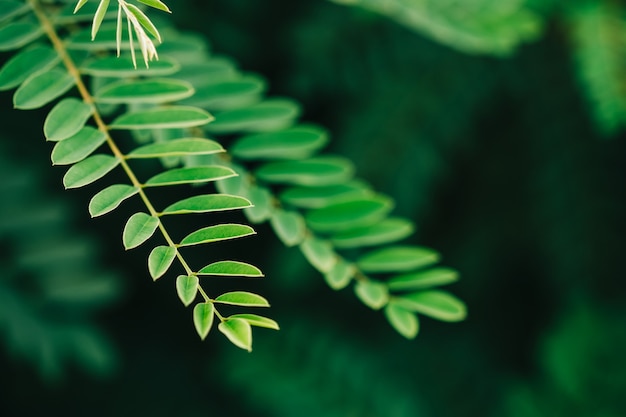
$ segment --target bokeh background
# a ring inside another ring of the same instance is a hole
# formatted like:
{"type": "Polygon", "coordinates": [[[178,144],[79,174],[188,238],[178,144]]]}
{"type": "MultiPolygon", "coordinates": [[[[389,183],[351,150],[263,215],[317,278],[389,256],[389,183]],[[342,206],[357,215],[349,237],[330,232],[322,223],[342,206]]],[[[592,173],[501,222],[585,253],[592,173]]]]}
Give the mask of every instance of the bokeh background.
{"type": "Polygon", "coordinates": [[[626,415],[626,287],[624,272],[626,187],[626,4],[619,1],[493,0],[389,1],[265,0],[178,0],[170,4],[177,27],[207,35],[215,53],[233,56],[244,70],[262,74],[270,83],[269,95],[293,97],[304,105],[303,119],[326,126],[333,134],[330,150],[354,160],[360,176],[396,200],[396,214],[414,219],[419,229],[412,242],[435,248],[463,277],[449,289],[467,303],[470,315],[463,323],[449,324],[422,319],[419,338],[409,342],[394,332],[381,315],[362,306],[349,289],[334,293],[296,250],[284,248],[267,226],[258,227],[259,237],[218,250],[247,252],[251,263],[261,266],[267,277],[252,289],[272,300],[271,316],[281,324],[281,332],[255,330],[254,352],[239,351],[215,332],[202,344],[193,329],[190,313],[176,297],[173,279],[152,283],[144,267],[148,248],[124,253],[120,240],[125,212],[89,220],[86,205],[93,191],[62,191],[62,169],[51,168],[41,129],[44,112],[13,112],[10,93],[0,94],[0,416],[64,415],[68,416],[455,417],[622,417],[626,415]]]}

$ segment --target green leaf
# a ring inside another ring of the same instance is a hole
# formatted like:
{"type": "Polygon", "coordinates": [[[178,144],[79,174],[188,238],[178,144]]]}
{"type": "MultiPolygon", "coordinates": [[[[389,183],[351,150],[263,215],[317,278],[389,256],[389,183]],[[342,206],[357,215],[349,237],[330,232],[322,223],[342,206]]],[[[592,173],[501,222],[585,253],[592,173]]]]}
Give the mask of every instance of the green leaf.
{"type": "Polygon", "coordinates": [[[95,39],[96,35],[99,30],[101,24],[107,11],[110,1],[111,0],[101,0],[94,16],[91,33],[92,40],[95,39]]]}
{"type": "Polygon", "coordinates": [[[214,242],[244,237],[256,234],[256,232],[249,226],[237,224],[222,224],[218,225],[206,227],[191,233],[184,238],[178,246],[189,246],[214,242]]]}
{"type": "Polygon", "coordinates": [[[197,276],[189,276],[181,275],[177,277],[176,284],[177,293],[180,299],[185,306],[186,307],[192,303],[196,297],[198,289],[199,280],[197,276]]]}
{"type": "Polygon", "coordinates": [[[128,57],[123,57],[107,56],[101,58],[88,61],[81,68],[81,72],[87,75],[102,77],[122,78],[142,76],[164,76],[173,74],[180,70],[180,66],[177,62],[167,58],[161,58],[157,61],[151,63],[149,68],[143,67],[134,68],[132,58],[128,57]]]}
{"type": "Polygon", "coordinates": [[[148,214],[139,212],[132,215],[127,222],[123,231],[123,241],[125,249],[131,249],[140,245],[149,239],[155,232],[159,225],[159,219],[148,214]]]}
{"type": "Polygon", "coordinates": [[[0,1],[0,23],[11,19],[25,12],[30,9],[30,5],[22,1],[6,0],[0,1]]]}
{"type": "Polygon", "coordinates": [[[120,161],[114,156],[97,154],[98,155],[93,155],[81,161],[69,168],[63,179],[63,183],[66,189],[82,187],[82,186],[87,185],[101,178],[116,167],[120,161]]]}
{"type": "Polygon", "coordinates": [[[46,118],[44,125],[44,134],[47,141],[60,141],[69,138],[77,133],[82,129],[92,112],[92,108],[81,100],[74,98],[66,98],[57,103],[50,112],[46,118]]]}
{"type": "Polygon", "coordinates": [[[161,37],[156,27],[146,15],[136,6],[127,2],[127,7],[130,12],[134,15],[141,26],[149,33],[161,43],[161,37]]]}
{"type": "Polygon", "coordinates": [[[374,281],[359,281],[355,286],[355,292],[358,298],[365,304],[374,310],[378,310],[387,304],[389,297],[387,287],[382,283],[374,281]]]}
{"type": "Polygon", "coordinates": [[[87,2],[89,0],[79,0],[76,5],[73,12],[75,13],[79,11],[87,2]]]}
{"type": "Polygon", "coordinates": [[[70,137],[62,141],[56,143],[52,151],[51,160],[54,165],[66,165],[75,163],[84,159],[87,157],[104,143],[106,139],[106,135],[102,132],[87,125],[77,133],[70,137]]]}
{"type": "Polygon", "coordinates": [[[295,187],[289,188],[280,194],[280,200],[288,204],[305,209],[312,209],[324,207],[330,205],[348,198],[355,198],[361,196],[366,196],[372,193],[367,185],[358,181],[351,181],[346,183],[332,185],[311,187],[295,187]]]}
{"type": "Polygon", "coordinates": [[[95,96],[95,101],[103,103],[121,104],[130,103],[160,103],[176,101],[191,96],[194,92],[193,86],[185,81],[170,79],[157,79],[151,78],[142,80],[122,80],[109,84],[98,90],[95,96]]]}
{"type": "Polygon", "coordinates": [[[185,100],[182,104],[197,106],[214,111],[226,110],[230,110],[249,106],[259,101],[261,93],[265,90],[265,83],[260,77],[254,76],[247,76],[232,80],[226,80],[215,82],[197,87],[195,94],[191,97],[185,100]]]}
{"type": "Polygon", "coordinates": [[[319,271],[323,273],[327,273],[333,268],[336,263],[338,258],[337,254],[333,250],[332,245],[327,241],[316,238],[312,236],[309,236],[299,245],[302,252],[311,265],[315,267],[319,271]]]}
{"type": "Polygon", "coordinates": [[[48,71],[34,74],[24,81],[15,93],[13,98],[14,106],[19,109],[33,109],[41,107],[52,101],[66,92],[74,85],[74,78],[66,71],[54,68],[48,71]]]}
{"type": "Polygon", "coordinates": [[[249,322],[243,319],[237,318],[227,318],[225,321],[221,322],[218,326],[219,331],[225,335],[235,346],[250,351],[252,350],[252,335],[251,326],[249,322]]]}
{"type": "Polygon", "coordinates": [[[385,308],[384,313],[387,319],[394,329],[403,336],[408,339],[413,339],[417,336],[419,329],[419,322],[417,316],[413,313],[398,305],[394,301],[390,301],[385,308]]]}
{"type": "Polygon", "coordinates": [[[324,156],[303,160],[268,163],[259,168],[256,172],[256,176],[261,180],[273,183],[279,183],[312,186],[321,186],[335,184],[348,180],[353,174],[354,168],[349,160],[339,157],[324,156]]]}
{"type": "Polygon", "coordinates": [[[50,47],[37,45],[31,48],[22,50],[15,55],[6,62],[0,71],[0,90],[8,90],[18,86],[31,75],[40,72],[48,70],[54,66],[60,59],[57,53],[50,47]]]}
{"type": "Polygon", "coordinates": [[[300,244],[305,237],[306,229],[303,217],[298,212],[279,210],[275,210],[270,220],[273,229],[281,241],[287,246],[294,246],[300,244]]]}
{"type": "Polygon", "coordinates": [[[391,272],[406,271],[426,266],[435,263],[439,260],[439,254],[431,249],[414,246],[395,246],[373,251],[359,258],[357,264],[360,269],[367,273],[391,272]]]}
{"type": "Polygon", "coordinates": [[[279,330],[279,326],[277,322],[273,320],[266,317],[261,316],[254,314],[237,314],[229,316],[229,319],[242,319],[248,322],[250,325],[260,327],[272,329],[279,330]]]}
{"type": "Polygon", "coordinates": [[[193,314],[193,319],[196,330],[202,340],[204,340],[208,334],[212,326],[214,318],[214,307],[212,303],[199,303],[194,307],[193,314]]]}
{"type": "Polygon", "coordinates": [[[246,198],[223,194],[209,194],[191,197],[177,202],[167,207],[162,214],[176,214],[201,213],[239,209],[252,206],[251,204],[246,198]]]}
{"type": "Polygon", "coordinates": [[[211,181],[215,181],[235,176],[237,175],[232,169],[221,166],[201,166],[203,167],[180,168],[167,171],[156,175],[146,181],[145,186],[149,187],[160,186],[165,186],[181,184],[202,183],[211,181]]]}
{"type": "Polygon", "coordinates": [[[458,272],[449,268],[435,268],[424,271],[406,274],[391,278],[388,282],[388,287],[392,290],[412,290],[444,285],[458,281],[458,272]]]}
{"type": "Polygon", "coordinates": [[[390,198],[380,195],[373,195],[371,196],[358,198],[340,202],[326,207],[313,210],[307,213],[306,218],[307,223],[314,231],[321,232],[339,232],[372,224],[380,220],[390,212],[393,207],[393,202],[390,198]]]}
{"type": "Polygon", "coordinates": [[[394,298],[397,304],[408,310],[420,313],[439,320],[451,322],[461,321],[465,319],[467,314],[466,308],[463,302],[447,292],[436,290],[428,290],[400,296],[394,298]]]}
{"type": "Polygon", "coordinates": [[[287,100],[276,99],[265,101],[245,108],[226,111],[219,113],[214,122],[206,127],[207,132],[225,134],[239,132],[251,132],[270,131],[288,127],[300,112],[299,106],[294,102],[287,100]]]}
{"type": "Polygon", "coordinates": [[[264,275],[259,269],[252,265],[246,263],[235,261],[218,261],[202,268],[198,273],[200,275],[227,276],[233,277],[237,276],[248,277],[263,277],[264,275]]]}
{"type": "Polygon", "coordinates": [[[215,298],[214,302],[217,303],[241,306],[252,307],[269,307],[270,305],[268,301],[263,297],[259,295],[253,293],[241,291],[236,291],[232,292],[225,293],[215,298]]]}
{"type": "MultiPolygon", "coordinates": [[[[96,51],[115,50],[117,46],[116,37],[116,23],[104,22],[98,32],[98,37],[94,40],[91,36],[91,29],[78,30],[65,39],[65,44],[67,48],[71,50],[96,51]]],[[[123,47],[128,48],[125,44],[123,47]]]]}
{"type": "Polygon", "coordinates": [[[115,119],[109,127],[112,129],[125,129],[129,130],[144,129],[161,129],[184,128],[194,127],[203,125],[212,121],[213,117],[207,112],[199,108],[184,106],[169,106],[137,111],[124,114],[115,119]]]}
{"type": "Polygon", "coordinates": [[[386,218],[372,225],[350,230],[333,235],[330,241],[338,248],[351,248],[380,245],[394,242],[409,236],[414,230],[413,223],[408,220],[400,218],[386,218]]]}
{"type": "Polygon", "coordinates": [[[356,269],[353,264],[349,263],[343,259],[340,259],[328,272],[324,274],[325,280],[330,287],[335,290],[339,290],[346,287],[350,282],[356,273],[356,269]]]}
{"type": "Polygon", "coordinates": [[[13,22],[1,27],[0,28],[0,51],[6,51],[20,48],[41,36],[43,32],[42,28],[39,25],[27,22],[13,22]]]}
{"type": "Polygon", "coordinates": [[[91,217],[95,217],[103,215],[110,212],[119,206],[126,199],[138,193],[139,189],[130,185],[116,184],[108,187],[97,193],[90,201],[89,206],[89,210],[91,217]]]}
{"type": "Polygon", "coordinates": [[[244,209],[244,213],[251,223],[260,223],[269,219],[273,213],[274,207],[273,196],[267,188],[256,186],[251,186],[246,192],[245,194],[253,206],[244,209]]]}
{"type": "Polygon", "coordinates": [[[297,126],[282,131],[252,135],[241,138],[230,147],[230,151],[235,157],[243,159],[302,159],[310,157],[313,153],[322,148],[328,141],[328,135],[323,129],[313,126],[297,126]]]}
{"type": "Polygon", "coordinates": [[[128,154],[126,158],[159,158],[176,156],[195,155],[207,155],[224,152],[223,147],[218,143],[211,140],[200,138],[183,138],[161,143],[157,143],[146,145],[136,149],[128,154]]]}
{"type": "Polygon", "coordinates": [[[139,2],[149,6],[166,12],[171,13],[170,9],[168,8],[166,4],[165,4],[159,0],[138,0],[139,2]]]}
{"type": "Polygon", "coordinates": [[[155,281],[165,274],[172,264],[176,256],[177,252],[175,248],[168,246],[156,246],[151,252],[148,259],[148,267],[150,275],[155,281]]]}

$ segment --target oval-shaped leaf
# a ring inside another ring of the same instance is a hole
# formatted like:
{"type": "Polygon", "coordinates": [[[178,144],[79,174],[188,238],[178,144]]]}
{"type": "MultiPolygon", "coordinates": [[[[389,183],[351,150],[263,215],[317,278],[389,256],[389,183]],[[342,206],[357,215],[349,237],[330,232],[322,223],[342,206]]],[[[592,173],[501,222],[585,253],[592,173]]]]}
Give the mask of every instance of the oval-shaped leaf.
{"type": "Polygon", "coordinates": [[[355,286],[355,292],[358,298],[366,305],[375,310],[377,310],[385,306],[389,300],[389,296],[387,288],[383,283],[372,281],[359,281],[355,286]]]}
{"type": "Polygon", "coordinates": [[[447,292],[435,290],[428,290],[405,295],[394,298],[399,306],[412,311],[420,313],[439,320],[453,322],[464,320],[467,314],[465,304],[457,298],[447,292]]]}
{"type": "Polygon", "coordinates": [[[373,251],[359,258],[357,264],[360,269],[367,273],[406,271],[429,265],[435,263],[439,260],[439,254],[431,249],[414,246],[395,246],[373,251]]]}
{"type": "Polygon", "coordinates": [[[293,211],[275,210],[270,220],[273,229],[281,241],[287,246],[294,246],[302,242],[306,234],[306,226],[303,217],[298,213],[293,211]]]}
{"type": "Polygon", "coordinates": [[[443,285],[444,285],[458,281],[458,272],[449,268],[434,268],[429,270],[406,274],[394,277],[388,281],[388,285],[391,290],[410,290],[426,288],[443,285]]]}
{"type": "Polygon", "coordinates": [[[186,81],[171,79],[160,79],[150,78],[141,80],[123,80],[109,84],[98,91],[95,97],[96,101],[104,103],[120,104],[131,103],[160,103],[177,101],[190,96],[194,93],[193,87],[186,81]]]}
{"type": "Polygon", "coordinates": [[[148,214],[140,212],[132,215],[127,222],[123,231],[123,241],[125,249],[132,249],[142,244],[152,236],[158,227],[159,223],[159,219],[148,214]]]}
{"type": "Polygon", "coordinates": [[[188,235],[180,242],[179,246],[188,246],[239,238],[256,234],[256,232],[249,226],[237,224],[220,224],[203,228],[188,235]]]}
{"type": "Polygon", "coordinates": [[[156,158],[191,155],[207,155],[224,152],[224,148],[218,143],[211,140],[200,138],[183,138],[165,142],[146,145],[136,149],[128,154],[127,158],[156,158]]]}
{"type": "Polygon", "coordinates": [[[334,266],[338,260],[338,256],[333,250],[332,245],[327,241],[316,238],[312,236],[308,236],[300,245],[300,248],[305,257],[309,262],[313,266],[319,271],[323,273],[329,272],[334,266]]]}
{"type": "Polygon", "coordinates": [[[226,276],[233,277],[237,276],[246,277],[264,277],[263,273],[259,269],[252,265],[246,263],[235,261],[218,261],[202,268],[198,273],[200,275],[226,276]]]}
{"type": "Polygon", "coordinates": [[[268,301],[263,297],[257,294],[241,291],[235,291],[231,292],[225,293],[215,298],[214,302],[218,303],[241,306],[252,307],[269,307],[270,305],[268,301]]]}
{"type": "Polygon", "coordinates": [[[324,276],[325,280],[330,287],[335,290],[339,290],[346,287],[350,282],[354,276],[356,272],[356,268],[353,264],[349,263],[343,259],[340,259],[332,268],[329,272],[325,273],[324,276]]]}
{"type": "Polygon", "coordinates": [[[130,185],[120,184],[114,184],[97,193],[90,201],[89,206],[89,212],[92,217],[100,216],[110,212],[119,206],[126,199],[138,193],[139,189],[136,187],[130,185]]]}
{"type": "Polygon", "coordinates": [[[251,206],[251,202],[242,197],[235,196],[224,194],[209,194],[191,197],[177,202],[167,207],[162,214],[167,215],[177,214],[200,213],[231,210],[236,209],[240,209],[251,206]]]}
{"type": "Polygon", "coordinates": [[[41,107],[52,101],[69,90],[74,84],[74,78],[66,71],[54,68],[48,71],[34,74],[25,80],[22,84],[16,91],[13,98],[14,106],[19,109],[33,109],[41,107]]]}
{"type": "Polygon", "coordinates": [[[372,192],[366,184],[359,181],[350,181],[350,182],[332,185],[309,187],[295,187],[289,188],[280,194],[280,199],[284,202],[297,207],[308,209],[312,209],[324,207],[330,205],[348,198],[355,198],[370,195],[372,192]]]}
{"type": "Polygon", "coordinates": [[[313,153],[325,146],[328,141],[328,136],[325,130],[314,126],[297,126],[282,131],[252,135],[241,138],[230,147],[230,151],[235,157],[243,159],[302,159],[310,157],[313,153]]]}
{"type": "Polygon", "coordinates": [[[57,53],[51,48],[47,46],[38,46],[22,50],[7,61],[0,71],[0,90],[7,90],[16,87],[33,74],[47,70],[53,67],[60,59],[57,53]]]}
{"type": "Polygon", "coordinates": [[[252,350],[252,334],[250,322],[240,318],[227,318],[225,321],[221,322],[218,326],[219,331],[225,335],[235,346],[250,351],[252,350]]]}
{"type": "Polygon", "coordinates": [[[30,5],[22,1],[10,0],[4,0],[0,2],[0,22],[7,21],[23,13],[24,13],[30,9],[30,5]]]}
{"type": "Polygon", "coordinates": [[[335,184],[348,180],[353,174],[354,168],[350,161],[344,158],[338,157],[325,156],[305,160],[293,161],[277,162],[265,164],[256,171],[256,176],[260,179],[268,182],[312,186],[319,186],[335,184]]]}
{"type": "Polygon", "coordinates": [[[289,126],[292,122],[300,113],[300,108],[295,102],[287,100],[277,99],[265,101],[245,108],[221,112],[216,118],[214,122],[205,128],[208,132],[225,134],[239,132],[243,132],[258,131],[256,132],[277,130],[289,126]]]}
{"type": "Polygon", "coordinates": [[[63,183],[66,189],[82,187],[83,186],[91,183],[101,178],[116,167],[120,161],[115,157],[108,155],[93,155],[81,161],[69,168],[63,179],[63,183]]]}
{"type": "Polygon", "coordinates": [[[200,126],[213,121],[213,116],[201,109],[187,106],[169,106],[137,111],[124,114],[115,119],[109,127],[112,129],[123,129],[127,130],[146,129],[159,129],[186,128],[200,126]]]}
{"type": "Polygon", "coordinates": [[[201,183],[220,180],[238,175],[232,169],[222,166],[203,166],[201,167],[180,168],[170,170],[156,175],[146,181],[145,186],[149,187],[160,186],[165,186],[181,184],[201,183]]]}
{"type": "Polygon", "coordinates": [[[151,252],[148,258],[148,267],[150,275],[155,281],[165,274],[175,259],[177,252],[175,248],[168,246],[156,246],[151,252]]]}
{"type": "Polygon", "coordinates": [[[339,232],[372,224],[380,220],[390,212],[394,204],[392,199],[382,195],[372,195],[367,197],[362,197],[336,203],[327,207],[316,209],[307,213],[306,218],[307,223],[314,231],[321,232],[339,232]]]}
{"type": "MultiPolygon", "coordinates": [[[[116,24],[111,22],[104,22],[99,29],[96,39],[92,39],[91,30],[86,28],[75,32],[70,37],[66,39],[65,44],[68,49],[76,50],[93,51],[115,50],[117,47],[116,37],[117,33],[116,28],[116,24]]],[[[122,49],[127,49],[129,48],[128,44],[122,44],[122,49]]]]}
{"type": "Polygon", "coordinates": [[[213,82],[209,84],[198,87],[194,95],[188,99],[184,100],[181,104],[197,106],[211,110],[211,111],[230,110],[249,106],[259,101],[262,93],[265,89],[265,83],[260,77],[254,76],[248,76],[230,80],[224,80],[220,82],[213,82]]]}
{"type": "Polygon", "coordinates": [[[81,68],[81,72],[88,75],[100,77],[122,78],[142,76],[164,76],[173,74],[180,70],[180,66],[176,61],[166,58],[161,58],[157,61],[151,62],[149,68],[139,66],[135,69],[131,57],[123,57],[108,56],[98,59],[89,61],[81,68]]]}
{"type": "Polygon", "coordinates": [[[102,145],[106,139],[106,135],[102,132],[89,126],[87,126],[71,137],[55,144],[51,154],[51,160],[54,165],[66,165],[75,163],[84,159],[102,145]]]}
{"type": "Polygon", "coordinates": [[[337,248],[350,248],[380,245],[394,242],[409,236],[413,233],[414,229],[413,223],[408,220],[400,218],[386,218],[374,224],[367,226],[346,231],[332,236],[331,241],[337,248]]]}
{"type": "Polygon", "coordinates": [[[251,201],[252,206],[244,209],[244,213],[251,223],[260,223],[269,219],[274,211],[274,203],[272,193],[266,188],[253,185],[243,193],[251,201]]]}
{"type": "Polygon", "coordinates": [[[261,316],[254,314],[237,314],[229,316],[229,319],[242,319],[246,321],[253,326],[267,328],[277,330],[279,330],[279,326],[277,322],[273,320],[266,317],[261,316]]]}
{"type": "Polygon", "coordinates": [[[0,51],[6,51],[20,48],[42,35],[43,31],[40,25],[27,22],[14,22],[0,27],[0,51]]]}
{"type": "Polygon", "coordinates": [[[198,303],[194,308],[193,313],[193,317],[194,325],[198,334],[203,341],[208,334],[212,326],[214,318],[214,307],[212,303],[198,303]]]}
{"type": "Polygon", "coordinates": [[[76,134],[82,129],[92,113],[92,108],[81,100],[74,98],[65,98],[55,105],[46,118],[44,125],[44,134],[47,141],[61,141],[69,138],[76,134]]]}
{"type": "Polygon", "coordinates": [[[384,313],[387,319],[394,329],[403,336],[408,339],[413,339],[417,336],[419,329],[419,322],[417,317],[413,312],[409,311],[402,307],[391,301],[385,308],[384,313]]]}
{"type": "Polygon", "coordinates": [[[177,277],[176,284],[177,293],[179,297],[183,304],[187,307],[193,302],[197,295],[198,289],[199,280],[197,276],[189,276],[181,275],[177,277]]]}

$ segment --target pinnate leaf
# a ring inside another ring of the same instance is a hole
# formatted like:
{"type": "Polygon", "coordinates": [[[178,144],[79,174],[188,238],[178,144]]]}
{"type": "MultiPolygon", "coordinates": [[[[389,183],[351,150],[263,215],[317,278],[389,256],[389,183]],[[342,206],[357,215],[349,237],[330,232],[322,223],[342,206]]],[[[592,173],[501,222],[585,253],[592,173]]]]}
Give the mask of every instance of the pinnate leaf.
{"type": "Polygon", "coordinates": [[[413,339],[417,336],[419,329],[419,322],[417,316],[413,313],[392,301],[387,304],[384,310],[384,313],[387,319],[394,329],[403,336],[408,339],[413,339]]]}
{"type": "Polygon", "coordinates": [[[95,39],[96,35],[105,16],[109,5],[111,0],[101,0],[95,14],[93,20],[91,35],[92,40],[95,39]]]}
{"type": "Polygon", "coordinates": [[[276,99],[274,100],[269,100],[244,108],[226,111],[220,113],[212,124],[206,127],[207,131],[214,133],[220,133],[224,134],[242,131],[248,132],[276,130],[287,127],[300,112],[299,106],[295,102],[288,100],[276,99]]]}
{"type": "Polygon", "coordinates": [[[109,84],[104,87],[99,89],[95,97],[96,101],[104,103],[122,104],[127,103],[159,103],[170,102],[180,100],[193,94],[194,90],[192,86],[187,82],[181,80],[169,79],[157,79],[152,78],[141,80],[124,80],[109,84]]]}
{"type": "Polygon", "coordinates": [[[175,248],[168,246],[156,246],[151,252],[148,259],[148,267],[150,275],[155,281],[165,274],[166,272],[172,264],[177,252],[175,248]]]}
{"type": "Polygon", "coordinates": [[[146,181],[145,186],[165,186],[181,184],[201,183],[220,180],[238,175],[232,169],[222,166],[204,166],[202,167],[176,168],[156,175],[146,181]]]}
{"type": "Polygon", "coordinates": [[[243,159],[300,159],[307,158],[325,145],[328,141],[328,136],[324,130],[320,128],[312,126],[298,126],[276,132],[265,133],[247,136],[240,139],[230,148],[230,151],[235,157],[243,159]]]}
{"type": "Polygon", "coordinates": [[[229,276],[236,277],[234,276],[253,277],[263,277],[263,273],[259,269],[252,265],[246,263],[235,261],[218,261],[202,268],[198,273],[200,275],[229,276]]]}
{"type": "Polygon", "coordinates": [[[152,236],[158,227],[159,223],[159,219],[148,214],[139,212],[132,215],[127,222],[123,231],[123,239],[124,247],[128,250],[136,247],[142,244],[152,236]]]}
{"type": "Polygon", "coordinates": [[[387,287],[382,283],[374,281],[359,281],[355,286],[355,292],[358,298],[365,304],[374,310],[378,310],[387,304],[389,297],[387,287]]]}
{"type": "Polygon", "coordinates": [[[248,351],[252,351],[252,334],[250,322],[240,318],[227,318],[225,321],[221,322],[218,326],[219,331],[225,335],[234,345],[248,351]]]}
{"type": "Polygon", "coordinates": [[[127,158],[154,158],[178,156],[193,155],[207,155],[224,152],[224,148],[218,143],[211,140],[200,138],[183,138],[161,143],[156,143],[143,146],[134,150],[127,155],[127,158]]]}
{"type": "Polygon", "coordinates": [[[39,37],[43,32],[39,25],[27,22],[14,22],[0,27],[0,51],[6,51],[20,48],[39,37]]]}
{"type": "Polygon", "coordinates": [[[177,293],[179,297],[183,304],[187,307],[193,302],[196,297],[198,290],[198,284],[199,282],[198,277],[194,275],[190,276],[181,275],[177,277],[176,285],[177,293]]]}
{"type": "Polygon", "coordinates": [[[143,67],[134,68],[132,58],[128,57],[123,57],[107,56],[86,62],[81,68],[81,72],[89,75],[101,77],[123,78],[130,77],[145,76],[149,75],[154,76],[164,76],[174,74],[180,69],[180,65],[176,62],[170,59],[165,58],[161,58],[157,61],[151,63],[149,68],[143,67]]]}
{"type": "Polygon", "coordinates": [[[253,293],[241,291],[236,291],[232,292],[225,293],[217,297],[213,302],[218,303],[250,307],[270,307],[269,303],[266,299],[259,295],[253,293]]]}
{"type": "Polygon", "coordinates": [[[97,154],[99,155],[93,155],[77,163],[69,168],[63,179],[63,182],[66,189],[82,187],[83,186],[91,183],[101,178],[116,167],[120,161],[114,156],[97,154]]]}
{"type": "Polygon", "coordinates": [[[370,225],[345,231],[333,235],[331,239],[332,243],[338,248],[350,248],[380,245],[394,242],[409,236],[414,230],[413,223],[408,220],[400,218],[387,218],[370,225]]]}
{"type": "Polygon", "coordinates": [[[16,87],[33,74],[48,70],[58,62],[60,58],[56,52],[51,48],[47,46],[37,46],[22,50],[15,55],[6,62],[0,71],[0,90],[7,90],[16,87]]]}
{"type": "Polygon", "coordinates": [[[180,242],[180,246],[188,246],[209,243],[243,237],[252,235],[256,233],[250,226],[237,224],[222,224],[218,225],[206,227],[191,233],[180,242]]]}
{"type": "Polygon", "coordinates": [[[163,214],[176,214],[201,213],[239,209],[252,206],[251,204],[246,198],[223,194],[209,194],[191,197],[177,202],[167,207],[163,212],[163,214]]]}
{"type": "Polygon", "coordinates": [[[351,264],[341,258],[339,261],[337,261],[330,271],[324,274],[324,278],[330,287],[335,290],[339,290],[347,286],[355,275],[356,269],[353,264],[351,264]]]}
{"type": "Polygon", "coordinates": [[[102,132],[88,125],[72,136],[62,141],[56,143],[51,154],[51,160],[54,165],[66,165],[75,163],[84,159],[87,157],[105,142],[107,136],[102,132]]]}
{"type": "Polygon", "coordinates": [[[443,285],[455,282],[458,280],[458,272],[452,269],[440,267],[427,270],[393,277],[388,281],[388,285],[391,290],[410,290],[419,289],[443,285]]]}
{"type": "Polygon", "coordinates": [[[210,122],[214,118],[207,112],[198,108],[187,106],[168,106],[136,111],[124,114],[115,119],[110,126],[111,129],[125,129],[129,130],[144,129],[162,129],[185,128],[200,126],[210,122]]]}
{"type": "Polygon", "coordinates": [[[74,84],[74,78],[66,71],[57,68],[44,72],[34,74],[25,80],[15,93],[13,98],[14,106],[19,109],[35,109],[43,106],[52,101],[69,90],[74,84]]]}
{"type": "Polygon", "coordinates": [[[457,298],[447,292],[436,290],[428,290],[400,296],[395,298],[397,304],[408,310],[423,314],[439,320],[453,322],[464,320],[467,313],[464,303],[457,298]]]}
{"type": "Polygon", "coordinates": [[[194,308],[193,313],[193,317],[194,325],[198,334],[203,341],[208,334],[212,326],[214,318],[214,307],[212,303],[198,303],[194,308]]]}
{"type": "Polygon", "coordinates": [[[352,181],[345,183],[323,186],[307,187],[305,186],[289,188],[279,195],[281,200],[291,205],[302,208],[309,209],[321,208],[330,205],[348,198],[354,198],[371,194],[371,192],[366,184],[356,181],[352,181]]]}
{"type": "Polygon", "coordinates": [[[46,118],[44,125],[44,134],[47,141],[61,141],[69,138],[78,133],[83,127],[88,119],[91,115],[92,111],[91,107],[82,101],[75,98],[65,98],[55,105],[46,118]]]}
{"type": "Polygon", "coordinates": [[[248,322],[252,326],[267,328],[277,330],[279,330],[279,326],[277,322],[273,320],[266,317],[261,316],[254,314],[237,314],[229,316],[229,319],[242,319],[248,322]]]}
{"type": "Polygon", "coordinates": [[[270,220],[272,228],[283,243],[287,246],[294,246],[302,242],[305,237],[306,231],[306,226],[304,220],[300,214],[294,211],[276,210],[275,209],[270,220]]]}
{"type": "Polygon", "coordinates": [[[438,253],[430,249],[416,246],[392,246],[392,247],[375,250],[364,255],[357,262],[358,267],[365,272],[375,273],[380,272],[388,272],[407,271],[436,263],[439,259],[438,253]]]}
{"type": "Polygon", "coordinates": [[[337,255],[333,250],[332,245],[327,241],[316,238],[312,236],[309,236],[299,245],[302,252],[311,265],[315,267],[319,271],[323,273],[329,272],[334,266],[338,259],[337,255]]]}
{"type": "Polygon", "coordinates": [[[256,172],[258,178],[268,182],[310,186],[320,186],[340,183],[349,179],[353,174],[354,168],[350,161],[344,158],[327,156],[322,156],[304,160],[276,162],[266,164],[259,168],[256,172]]]}
{"type": "Polygon", "coordinates": [[[100,216],[110,212],[119,206],[126,199],[138,193],[139,189],[136,187],[130,185],[120,184],[114,184],[97,193],[90,201],[89,206],[89,212],[92,217],[100,216]]]}
{"type": "Polygon", "coordinates": [[[371,224],[383,218],[393,207],[393,202],[390,198],[380,195],[374,195],[367,197],[362,197],[345,201],[339,202],[329,206],[310,211],[306,216],[307,224],[314,230],[320,232],[339,232],[354,228],[371,224]]]}
{"type": "Polygon", "coordinates": [[[154,8],[170,13],[171,13],[170,9],[168,8],[166,4],[159,0],[138,0],[139,2],[151,7],[154,8]]]}

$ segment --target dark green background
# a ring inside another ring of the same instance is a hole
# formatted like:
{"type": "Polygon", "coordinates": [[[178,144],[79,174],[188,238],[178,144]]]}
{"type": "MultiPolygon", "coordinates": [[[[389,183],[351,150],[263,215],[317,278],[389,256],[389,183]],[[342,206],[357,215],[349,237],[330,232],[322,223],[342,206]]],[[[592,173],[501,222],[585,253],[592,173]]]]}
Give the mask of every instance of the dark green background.
{"type": "Polygon", "coordinates": [[[272,300],[271,316],[281,324],[282,331],[256,330],[252,354],[234,348],[215,331],[202,344],[194,332],[190,314],[177,300],[172,278],[152,283],[143,267],[147,249],[124,253],[119,237],[125,213],[91,221],[85,208],[92,191],[63,192],[61,185],[62,169],[48,168],[50,148],[40,134],[45,112],[13,112],[8,92],[0,95],[0,111],[7,154],[38,172],[49,193],[74,205],[74,226],[100,239],[104,262],[124,275],[125,297],[96,318],[118,350],[117,367],[105,376],[93,375],[77,367],[68,367],[61,378],[43,381],[35,367],[0,346],[0,416],[76,415],[114,416],[465,417],[624,417],[626,409],[623,393],[626,388],[626,323],[624,265],[626,134],[605,138],[598,135],[573,67],[570,45],[558,20],[549,18],[542,39],[519,48],[511,57],[472,56],[455,51],[374,14],[320,0],[233,0],[208,2],[187,0],[170,4],[177,27],[207,34],[216,53],[229,55],[239,61],[242,69],[267,76],[270,96],[289,96],[303,103],[303,120],[325,125],[333,134],[330,150],[353,159],[361,176],[397,201],[396,213],[414,219],[419,229],[412,241],[441,251],[445,264],[461,271],[461,281],[449,288],[469,305],[468,320],[454,325],[422,319],[420,336],[407,342],[386,324],[383,315],[361,306],[349,289],[333,293],[296,250],[283,248],[266,225],[257,228],[260,236],[219,250],[246,252],[247,260],[261,267],[268,278],[250,288],[272,300]]]}

